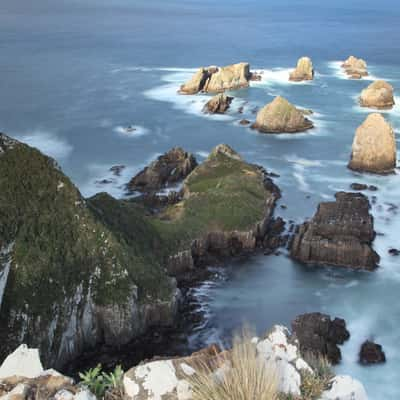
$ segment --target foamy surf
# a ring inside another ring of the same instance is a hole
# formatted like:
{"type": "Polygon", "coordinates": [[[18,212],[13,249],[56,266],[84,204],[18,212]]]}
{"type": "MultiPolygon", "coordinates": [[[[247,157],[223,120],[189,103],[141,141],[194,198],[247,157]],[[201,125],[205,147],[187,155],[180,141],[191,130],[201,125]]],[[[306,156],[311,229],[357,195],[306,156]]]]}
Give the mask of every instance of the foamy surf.
{"type": "MultiPolygon", "coordinates": [[[[372,73],[371,72],[374,68],[370,66],[368,66],[368,75],[358,80],[357,79],[353,79],[347,75],[342,67],[342,65],[344,61],[331,61],[327,63],[327,64],[330,69],[333,70],[334,76],[339,79],[349,80],[354,81],[373,81],[378,80],[383,78],[378,77],[372,73]]],[[[388,79],[384,79],[388,81],[390,80],[388,79]]]]}
{"type": "Polygon", "coordinates": [[[73,146],[69,143],[68,143],[66,139],[59,137],[55,134],[47,131],[38,130],[34,130],[31,134],[16,134],[15,138],[39,150],[43,153],[57,160],[63,160],[69,157],[73,150],[73,146]]]}
{"type": "MultiPolygon", "coordinates": [[[[252,72],[258,73],[261,77],[261,81],[251,81],[249,85],[256,87],[272,86],[281,85],[312,85],[315,81],[299,81],[301,82],[290,81],[289,78],[290,73],[295,69],[293,68],[275,68],[271,69],[257,69],[252,72]]],[[[318,74],[315,74],[316,79],[318,76],[318,74]]]]}
{"type": "Polygon", "coordinates": [[[114,132],[118,134],[123,137],[131,138],[135,138],[143,136],[149,133],[148,129],[142,126],[136,125],[129,125],[127,126],[118,126],[114,128],[114,132]]]}

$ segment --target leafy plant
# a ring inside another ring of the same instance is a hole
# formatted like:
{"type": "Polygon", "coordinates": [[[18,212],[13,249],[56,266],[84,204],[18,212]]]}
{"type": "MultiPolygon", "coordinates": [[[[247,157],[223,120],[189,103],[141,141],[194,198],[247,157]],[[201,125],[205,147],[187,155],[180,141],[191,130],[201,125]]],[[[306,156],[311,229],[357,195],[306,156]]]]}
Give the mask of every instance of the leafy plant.
{"type": "Polygon", "coordinates": [[[123,379],[124,371],[120,365],[116,366],[113,372],[107,373],[102,371],[102,367],[100,363],[94,368],[90,369],[82,373],[79,373],[79,377],[81,378],[81,384],[87,387],[97,398],[102,399],[108,398],[111,399],[117,399],[123,397],[123,379]]]}

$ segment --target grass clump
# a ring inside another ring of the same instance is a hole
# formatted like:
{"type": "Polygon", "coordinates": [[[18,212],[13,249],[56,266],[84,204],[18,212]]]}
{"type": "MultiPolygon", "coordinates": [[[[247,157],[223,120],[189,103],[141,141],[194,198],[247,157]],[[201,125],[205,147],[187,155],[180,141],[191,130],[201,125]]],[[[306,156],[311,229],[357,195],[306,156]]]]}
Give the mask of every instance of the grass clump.
{"type": "Polygon", "coordinates": [[[192,375],[189,379],[192,392],[193,400],[278,400],[278,394],[277,390],[278,382],[277,375],[274,368],[267,364],[265,360],[258,356],[256,346],[251,340],[251,336],[248,330],[244,330],[242,334],[234,337],[232,350],[228,352],[223,352],[216,355],[214,360],[210,363],[203,363],[195,368],[197,373],[192,375]]]}
{"type": "Polygon", "coordinates": [[[301,375],[302,381],[300,390],[302,395],[301,400],[315,400],[319,399],[323,391],[328,389],[330,380],[332,379],[334,375],[330,364],[326,357],[319,355],[315,355],[311,353],[307,353],[304,358],[313,371],[302,370],[301,375]]]}

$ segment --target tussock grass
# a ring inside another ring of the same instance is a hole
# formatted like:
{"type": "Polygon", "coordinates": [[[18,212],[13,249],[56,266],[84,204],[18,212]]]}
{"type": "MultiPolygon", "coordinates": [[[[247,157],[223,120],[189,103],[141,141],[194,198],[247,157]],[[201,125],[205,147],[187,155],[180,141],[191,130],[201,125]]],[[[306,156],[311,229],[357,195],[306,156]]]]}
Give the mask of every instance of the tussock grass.
{"type": "Polygon", "coordinates": [[[241,335],[235,335],[233,342],[233,347],[231,351],[217,354],[212,362],[204,363],[195,367],[197,373],[191,376],[189,380],[192,390],[193,400],[278,400],[278,395],[277,388],[278,382],[276,370],[272,366],[267,364],[262,358],[257,356],[257,352],[255,344],[251,342],[252,336],[249,329],[244,329],[241,335]]]}

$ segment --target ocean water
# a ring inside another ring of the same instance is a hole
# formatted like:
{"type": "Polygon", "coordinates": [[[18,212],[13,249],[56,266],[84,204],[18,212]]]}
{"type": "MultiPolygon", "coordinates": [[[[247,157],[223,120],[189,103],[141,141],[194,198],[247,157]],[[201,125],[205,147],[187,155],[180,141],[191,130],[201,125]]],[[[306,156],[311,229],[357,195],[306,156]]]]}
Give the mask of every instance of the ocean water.
{"type": "MultiPolygon", "coordinates": [[[[57,159],[64,170],[87,197],[101,190],[121,198],[124,194],[123,184],[152,159],[177,144],[196,154],[200,162],[218,143],[228,143],[248,160],[280,175],[276,182],[283,190],[276,214],[299,223],[312,216],[319,202],[333,199],[335,191],[348,189],[352,182],[375,184],[380,190],[365,194],[377,197],[372,209],[378,234],[374,245],[381,257],[381,267],[374,273],[357,273],[340,269],[308,268],[291,261],[284,252],[278,256],[255,256],[248,260],[233,262],[226,270],[223,278],[198,289],[208,316],[206,323],[190,337],[194,346],[226,338],[244,322],[252,324],[261,332],[275,323],[289,324],[296,315],[303,312],[320,311],[345,318],[351,333],[351,340],[343,346],[343,360],[336,371],[355,376],[363,382],[371,400],[394,400],[400,398],[400,352],[398,344],[400,333],[400,266],[398,258],[388,255],[388,249],[399,246],[400,216],[395,206],[400,206],[400,179],[398,174],[383,177],[351,172],[346,167],[355,130],[370,112],[357,106],[357,95],[375,78],[389,80],[400,97],[400,53],[397,44],[400,31],[400,9],[398,1],[383,0],[377,4],[374,0],[324,2],[313,0],[228,1],[194,0],[57,0],[2,0],[0,4],[0,130],[31,144],[57,159]],[[250,88],[230,93],[236,98],[226,116],[204,116],[201,109],[208,95],[180,96],[175,91],[200,65],[222,65],[241,61],[250,61],[253,70],[263,70],[263,81],[252,83],[250,88]],[[315,129],[299,135],[261,135],[237,124],[241,118],[254,119],[254,109],[272,100],[279,93],[298,106],[314,110],[315,129]],[[368,337],[383,345],[388,360],[384,366],[362,367],[357,364],[358,347],[368,337]],[[317,73],[314,82],[302,84],[288,83],[288,72],[303,54],[312,57],[317,73]],[[366,58],[371,77],[358,81],[347,80],[340,71],[340,62],[351,54],[366,58]],[[127,166],[120,177],[114,177],[108,169],[118,163],[127,166]],[[122,128],[131,125],[138,129],[128,134],[122,128]],[[112,180],[107,186],[97,182],[104,179],[112,180]],[[237,114],[242,105],[245,113],[237,114]]],[[[400,127],[400,98],[395,108],[384,113],[398,133],[400,127]]]]}

